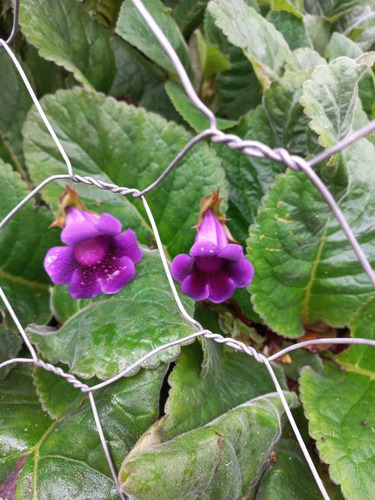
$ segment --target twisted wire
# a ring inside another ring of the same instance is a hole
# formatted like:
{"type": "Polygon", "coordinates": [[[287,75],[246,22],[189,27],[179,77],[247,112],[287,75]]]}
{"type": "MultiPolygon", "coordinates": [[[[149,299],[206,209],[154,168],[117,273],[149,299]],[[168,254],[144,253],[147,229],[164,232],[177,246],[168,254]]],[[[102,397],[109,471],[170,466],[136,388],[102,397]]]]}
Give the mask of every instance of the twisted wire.
{"type": "Polygon", "coordinates": [[[74,173],[69,159],[40,105],[18,61],[8,46],[17,31],[19,0],[16,0],[12,33],[6,42],[0,39],[0,44],[7,52],[20,74],[33,101],[67,166],[68,173],[51,176],[30,192],[0,223],[0,229],[31,199],[48,184],[57,180],[70,180],[76,183],[83,183],[124,196],[131,195],[135,198],[141,198],[153,230],[166,276],[177,305],[182,315],[197,331],[185,337],[157,347],[115,376],[92,387],[80,381],[73,375],[39,358],[1,287],[0,296],[13,319],[33,358],[14,358],[0,363],[0,369],[14,363],[29,363],[62,377],[83,393],[88,393],[95,422],[105,455],[121,499],[126,499],[118,482],[117,473],[106,442],[93,395],[95,391],[111,384],[122,377],[128,375],[148,359],[163,350],[192,341],[198,337],[203,337],[253,357],[256,361],[265,365],[274,384],[290,423],[317,484],[324,498],[330,500],[328,495],[307,450],[278,381],[271,366],[271,362],[290,352],[310,345],[323,344],[360,344],[375,347],[375,341],[368,339],[336,339],[330,338],[307,341],[292,345],[268,357],[240,341],[203,329],[199,323],[187,313],[180,299],[171,275],[156,223],[144,195],[157,187],[167,177],[194,146],[208,137],[213,143],[224,144],[230,149],[239,150],[250,157],[268,159],[283,163],[292,170],[304,172],[326,200],[339,222],[371,282],[375,287],[375,275],[368,261],[337,204],[329,191],[312,168],[349,145],[375,130],[375,120],[309,161],[290,153],[284,148],[272,148],[258,141],[244,140],[233,134],[227,134],[217,129],[215,116],[198,97],[181,62],[167,38],[140,0],[132,0],[134,4],[172,62],[187,94],[191,101],[209,120],[210,128],[198,134],[188,143],[154,182],[142,190],[120,186],[88,176],[82,176],[74,173]]]}

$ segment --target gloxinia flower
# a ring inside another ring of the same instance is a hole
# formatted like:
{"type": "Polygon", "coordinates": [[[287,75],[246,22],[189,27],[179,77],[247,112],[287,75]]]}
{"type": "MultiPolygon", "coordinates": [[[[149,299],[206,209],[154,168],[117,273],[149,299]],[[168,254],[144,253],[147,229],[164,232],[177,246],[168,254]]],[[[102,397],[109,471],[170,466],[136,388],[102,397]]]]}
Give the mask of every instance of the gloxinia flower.
{"type": "Polygon", "coordinates": [[[220,201],[217,192],[203,200],[200,222],[194,244],[190,251],[190,256],[186,254],[181,254],[175,257],[172,263],[171,271],[174,278],[182,283],[181,291],[198,301],[206,299],[219,304],[229,299],[237,287],[246,287],[252,280],[254,273],[253,265],[244,257],[242,245],[229,243],[228,236],[229,232],[224,223],[226,219],[221,215],[216,215],[220,201]]]}
{"type": "Polygon", "coordinates": [[[101,293],[114,294],[118,292],[131,280],[135,277],[135,264],[141,260],[143,254],[137,245],[137,239],[135,234],[130,228],[121,233],[121,224],[119,220],[107,213],[99,215],[82,210],[73,205],[63,207],[66,214],[63,229],[61,233],[61,241],[69,246],[60,246],[51,248],[47,253],[44,262],[45,269],[54,284],[63,285],[70,285],[68,291],[73,298],[92,298],[101,293]]]}

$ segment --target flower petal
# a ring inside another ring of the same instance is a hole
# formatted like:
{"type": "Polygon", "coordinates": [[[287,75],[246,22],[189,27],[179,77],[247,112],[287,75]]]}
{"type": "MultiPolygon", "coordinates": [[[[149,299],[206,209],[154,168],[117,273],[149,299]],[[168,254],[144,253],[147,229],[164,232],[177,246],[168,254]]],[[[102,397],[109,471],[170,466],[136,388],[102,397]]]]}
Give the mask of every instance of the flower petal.
{"type": "Polygon", "coordinates": [[[100,279],[101,283],[101,289],[103,293],[109,294],[113,294],[117,293],[130,281],[134,278],[136,273],[134,264],[132,260],[128,257],[123,257],[116,262],[116,267],[112,273],[107,274],[102,278],[100,279]]]}
{"type": "Polygon", "coordinates": [[[121,229],[121,223],[116,218],[109,214],[103,213],[100,217],[88,212],[82,211],[73,206],[66,207],[66,219],[65,226],[61,234],[61,240],[68,245],[76,245],[87,239],[91,239],[100,235],[115,235],[120,233],[121,229]]]}
{"type": "Polygon", "coordinates": [[[241,245],[237,244],[229,244],[217,255],[221,258],[222,258],[235,262],[245,257],[244,256],[243,249],[241,245]]]}
{"type": "Polygon", "coordinates": [[[142,252],[137,243],[137,238],[135,232],[130,228],[122,233],[115,236],[113,242],[114,240],[114,247],[113,251],[115,256],[119,258],[125,256],[131,259],[135,265],[137,263],[142,259],[142,252]]]}
{"type": "Polygon", "coordinates": [[[204,212],[203,219],[199,227],[196,235],[195,242],[207,241],[211,242],[220,248],[224,248],[228,243],[228,239],[223,225],[217,218],[211,208],[209,208],[204,212]]]}
{"type": "Polygon", "coordinates": [[[44,267],[51,279],[53,283],[58,285],[69,284],[75,270],[77,266],[74,260],[73,249],[69,247],[53,247],[48,251],[44,260],[44,267]]]}
{"type": "Polygon", "coordinates": [[[190,255],[194,257],[209,257],[216,256],[218,255],[220,251],[218,247],[213,243],[209,241],[200,241],[195,243],[192,247],[190,251],[190,255]]]}
{"type": "Polygon", "coordinates": [[[208,279],[209,287],[209,292],[208,299],[215,303],[220,303],[225,301],[229,299],[233,294],[236,288],[234,281],[226,276],[226,274],[222,273],[218,273],[209,275],[208,279]]]}
{"type": "Polygon", "coordinates": [[[73,298],[80,299],[87,299],[95,297],[101,293],[101,289],[99,281],[97,278],[97,273],[92,268],[86,267],[82,267],[75,270],[72,277],[68,291],[73,298]]]}
{"type": "Polygon", "coordinates": [[[182,283],[181,288],[182,293],[190,296],[197,301],[206,299],[208,296],[208,288],[206,278],[202,273],[194,272],[188,276],[184,279],[182,283]]]}
{"type": "Polygon", "coordinates": [[[66,219],[65,226],[61,233],[61,240],[68,245],[72,246],[78,244],[87,239],[90,239],[100,235],[100,232],[95,225],[99,218],[92,214],[80,210],[73,206],[66,207],[66,219]]]}
{"type": "Polygon", "coordinates": [[[244,256],[244,258],[236,262],[231,263],[228,269],[228,273],[229,277],[233,280],[237,287],[245,287],[250,284],[253,278],[254,274],[254,269],[252,264],[244,256]]]}
{"type": "Polygon", "coordinates": [[[172,262],[171,269],[171,273],[174,279],[181,282],[190,274],[191,274],[193,270],[194,260],[193,258],[186,254],[180,254],[175,257],[172,262]]]}

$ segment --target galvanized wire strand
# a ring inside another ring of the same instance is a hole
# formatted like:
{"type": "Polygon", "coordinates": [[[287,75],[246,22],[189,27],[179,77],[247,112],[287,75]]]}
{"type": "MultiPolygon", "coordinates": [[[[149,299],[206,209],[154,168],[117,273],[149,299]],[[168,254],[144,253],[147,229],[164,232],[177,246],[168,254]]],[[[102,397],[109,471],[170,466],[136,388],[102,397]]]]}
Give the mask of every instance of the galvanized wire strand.
{"type": "Polygon", "coordinates": [[[89,392],[89,398],[96,426],[106,458],[116,486],[118,490],[121,500],[126,500],[126,498],[122,491],[119,483],[116,469],[109,450],[104,434],[98,413],[93,394],[89,392]]]}
{"type": "Polygon", "coordinates": [[[69,159],[65,151],[52,127],[39,102],[30,83],[23,70],[21,65],[7,44],[4,40],[0,39],[0,44],[4,47],[15,66],[21,77],[29,93],[31,98],[35,105],[42,119],[57,147],[67,167],[69,175],[73,175],[73,170],[69,159]]]}
{"type": "Polygon", "coordinates": [[[18,29],[19,8],[20,0],[14,0],[13,15],[13,20],[11,32],[8,38],[5,42],[9,46],[13,41],[17,33],[18,29]]]}
{"type": "Polygon", "coordinates": [[[305,458],[312,473],[316,483],[324,499],[325,500],[331,500],[322,481],[311,458],[310,454],[303,440],[285,397],[275,374],[270,363],[267,358],[264,358],[264,363],[274,384],[281,401],[290,424],[299,444],[305,458]]]}
{"type": "Polygon", "coordinates": [[[184,88],[193,105],[204,114],[208,119],[212,128],[216,129],[216,117],[208,107],[201,101],[196,93],[184,67],[170,42],[154,19],[144,5],[141,0],[132,0],[134,5],[139,12],[154,35],[157,39],[162,48],[174,66],[184,88]]]}
{"type": "Polygon", "coordinates": [[[291,345],[283,349],[272,355],[267,357],[268,361],[274,361],[279,358],[290,352],[294,351],[298,349],[316,345],[325,344],[332,345],[330,344],[345,345],[367,345],[375,348],[375,341],[370,339],[360,338],[325,338],[323,339],[317,339],[300,342],[291,345]]]}

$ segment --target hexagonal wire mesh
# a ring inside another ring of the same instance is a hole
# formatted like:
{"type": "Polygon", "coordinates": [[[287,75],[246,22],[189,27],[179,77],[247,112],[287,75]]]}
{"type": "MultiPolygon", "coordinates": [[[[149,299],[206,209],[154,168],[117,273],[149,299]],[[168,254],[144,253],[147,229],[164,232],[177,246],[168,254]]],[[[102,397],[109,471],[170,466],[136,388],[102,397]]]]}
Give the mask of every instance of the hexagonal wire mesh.
{"type": "Polygon", "coordinates": [[[73,375],[65,372],[60,368],[45,362],[39,358],[6,296],[0,287],[0,296],[16,325],[32,357],[10,359],[0,364],[0,368],[16,363],[31,363],[64,378],[76,388],[84,393],[88,393],[95,422],[107,461],[122,500],[127,499],[119,485],[117,474],[103,431],[94,399],[94,393],[104,387],[109,385],[131,372],[157,353],[177,345],[182,345],[198,337],[203,337],[228,346],[236,350],[247,354],[266,366],[289,421],[316,482],[324,499],[330,499],[304,443],[273,369],[271,362],[294,350],[316,344],[363,344],[375,347],[375,341],[361,338],[330,338],[306,341],[294,344],[268,357],[243,343],[202,328],[200,324],[187,313],[177,293],[154,218],[144,195],[159,185],[197,143],[208,137],[215,143],[223,143],[231,149],[239,149],[248,156],[259,158],[267,158],[277,162],[281,162],[291,169],[303,172],[320,192],[335,215],[369,279],[375,289],[375,274],[345,218],[330,192],[312,168],[335,153],[375,130],[375,121],[371,122],[335,145],[308,161],[281,148],[272,149],[261,142],[250,140],[243,141],[237,136],[218,130],[215,116],[198,97],[181,62],[172,46],[141,0],[131,0],[173,64],[187,95],[196,108],[209,119],[210,127],[193,138],[174,159],[157,180],[141,191],[137,189],[118,186],[101,181],[88,176],[76,175],[68,157],[47,118],[21,66],[9,47],[17,29],[19,0],[15,0],[13,30],[7,41],[0,39],[0,45],[5,49],[21,76],[34,103],[66,164],[68,173],[49,177],[27,195],[0,223],[0,229],[30,200],[48,184],[56,180],[66,179],[78,183],[83,183],[124,196],[131,196],[141,199],[152,227],[166,276],[177,305],[182,315],[197,330],[193,334],[158,347],[144,356],[115,376],[103,382],[91,387],[81,382],[73,375]]]}

